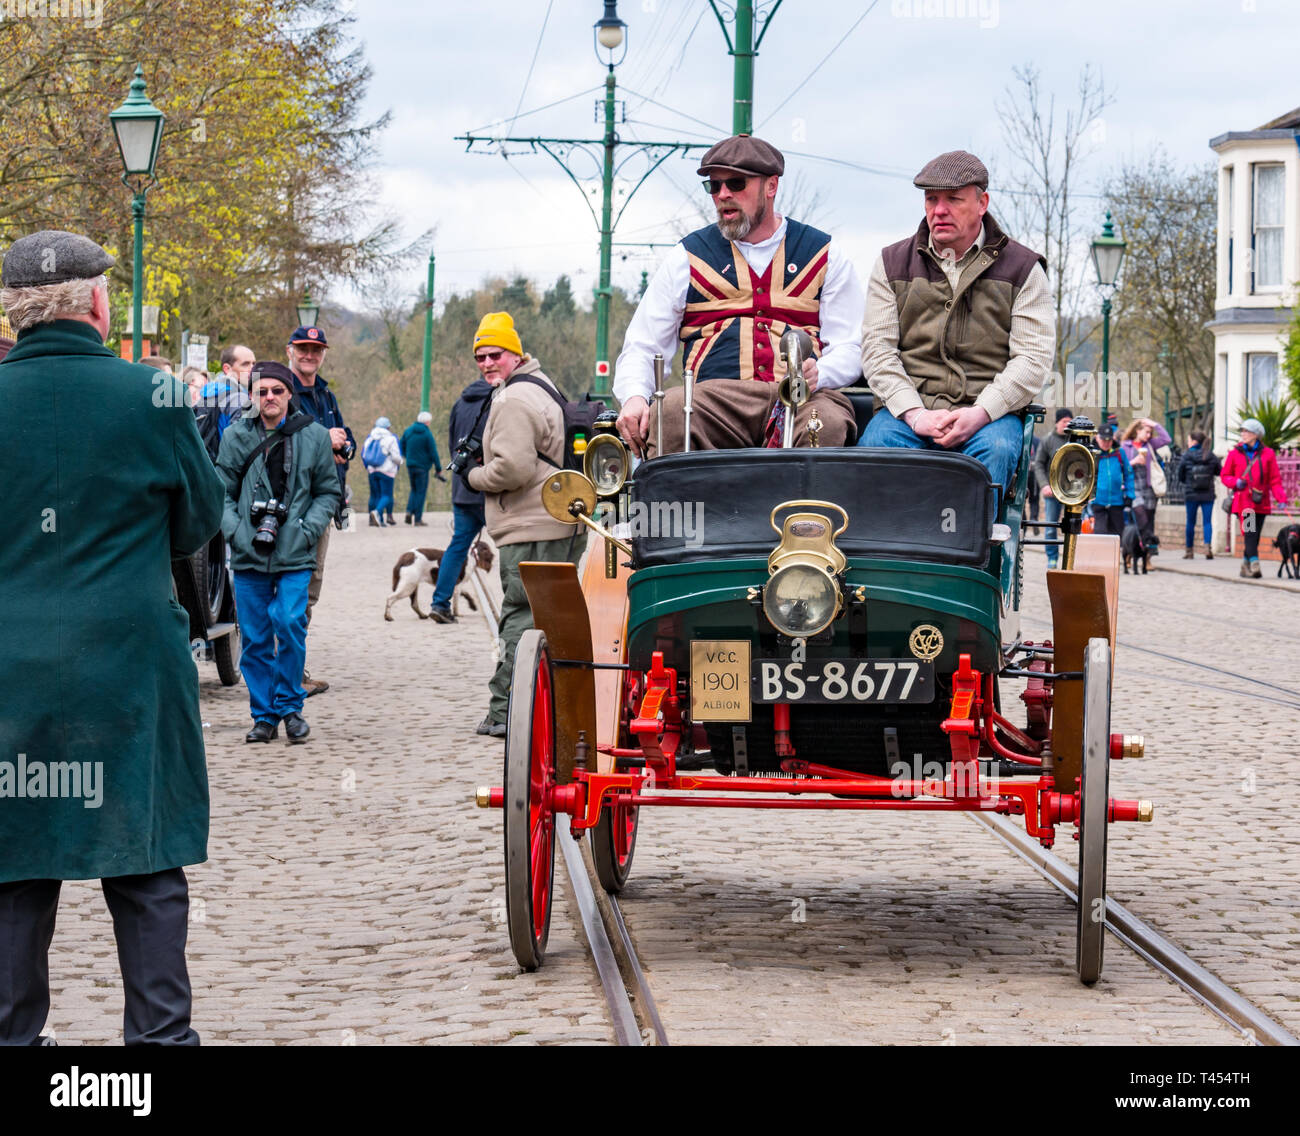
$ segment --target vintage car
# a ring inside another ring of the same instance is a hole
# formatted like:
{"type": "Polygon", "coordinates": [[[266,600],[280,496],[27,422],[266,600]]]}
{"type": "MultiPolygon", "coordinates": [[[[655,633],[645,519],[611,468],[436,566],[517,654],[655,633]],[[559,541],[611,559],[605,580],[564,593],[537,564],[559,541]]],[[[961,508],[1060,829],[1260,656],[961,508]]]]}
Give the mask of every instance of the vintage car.
{"type": "Polygon", "coordinates": [[[1022,458],[1012,485],[1003,493],[980,462],[961,454],[929,450],[791,447],[666,454],[634,469],[610,419],[587,447],[584,472],[559,470],[542,489],[550,513],[596,531],[584,565],[525,563],[520,570],[536,620],[517,647],[506,738],[504,786],[478,789],[479,805],[504,809],[507,923],[514,954],[527,971],[541,964],[548,938],[557,814],[566,814],[573,833],[588,832],[599,882],[616,893],[629,877],[642,810],[652,807],[979,811],[1022,817],[1028,833],[1050,848],[1061,825],[1078,829],[1077,971],[1083,983],[1095,983],[1102,969],[1107,826],[1111,821],[1152,819],[1149,803],[1108,797],[1109,761],[1142,753],[1142,740],[1110,733],[1110,695],[1120,552],[1116,537],[1080,535],[1080,513],[1096,482],[1090,421],[1077,417],[1052,466],[1052,488],[1065,507],[1063,569],[1047,572],[1054,630],[1044,642],[1024,642],[1018,628],[1023,551],[1035,527],[1023,519],[1033,425],[1041,407],[1025,415],[1022,458]],[[1003,716],[1018,687],[1024,724],[1003,716]]]}

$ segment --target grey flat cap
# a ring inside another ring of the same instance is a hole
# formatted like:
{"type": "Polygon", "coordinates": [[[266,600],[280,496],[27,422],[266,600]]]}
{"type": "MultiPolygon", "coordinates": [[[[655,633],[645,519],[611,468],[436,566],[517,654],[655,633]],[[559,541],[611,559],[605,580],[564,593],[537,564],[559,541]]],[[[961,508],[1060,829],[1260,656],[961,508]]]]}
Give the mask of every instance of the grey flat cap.
{"type": "Polygon", "coordinates": [[[769,143],[750,135],[740,134],[721,141],[706,151],[697,173],[705,176],[711,168],[724,168],[761,176],[779,176],[784,174],[784,158],[780,151],[769,143]]]}
{"type": "Polygon", "coordinates": [[[79,279],[92,279],[105,272],[115,264],[115,260],[97,244],[88,238],[74,233],[56,230],[45,230],[21,238],[14,242],[5,254],[0,272],[0,283],[5,287],[19,288],[61,283],[79,279]]]}
{"type": "Polygon", "coordinates": [[[925,189],[959,189],[973,184],[985,191],[988,185],[988,171],[984,164],[973,154],[961,150],[943,153],[926,164],[914,179],[914,186],[925,189]]]}

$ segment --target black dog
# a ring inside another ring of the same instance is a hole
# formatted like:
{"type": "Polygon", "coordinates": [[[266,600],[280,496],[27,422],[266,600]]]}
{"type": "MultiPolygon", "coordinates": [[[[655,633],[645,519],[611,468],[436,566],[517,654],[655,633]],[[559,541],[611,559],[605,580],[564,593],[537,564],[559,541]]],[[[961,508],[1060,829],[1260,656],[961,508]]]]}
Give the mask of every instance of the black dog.
{"type": "Polygon", "coordinates": [[[1279,579],[1285,570],[1289,578],[1300,579],[1300,524],[1291,524],[1282,528],[1273,541],[1281,556],[1278,574],[1279,579]]]}
{"type": "Polygon", "coordinates": [[[1143,540],[1139,527],[1135,524],[1129,524],[1124,527],[1121,539],[1121,545],[1125,574],[1129,574],[1131,562],[1134,574],[1140,572],[1145,575],[1149,570],[1151,550],[1143,540]]]}

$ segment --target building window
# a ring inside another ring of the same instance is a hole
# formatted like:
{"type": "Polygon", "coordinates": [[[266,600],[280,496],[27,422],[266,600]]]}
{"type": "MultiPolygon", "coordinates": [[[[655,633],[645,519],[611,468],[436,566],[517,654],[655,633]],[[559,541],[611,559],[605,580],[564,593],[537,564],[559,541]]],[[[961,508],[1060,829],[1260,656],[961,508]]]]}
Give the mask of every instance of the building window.
{"type": "Polygon", "coordinates": [[[1251,353],[1246,356],[1246,399],[1253,404],[1263,397],[1272,397],[1276,393],[1278,381],[1278,355],[1274,353],[1251,353]]]}
{"type": "Polygon", "coordinates": [[[1225,231],[1227,235],[1226,261],[1227,275],[1226,294],[1231,295],[1234,289],[1233,267],[1234,263],[1234,243],[1235,225],[1234,220],[1235,188],[1234,169],[1231,165],[1225,168],[1225,183],[1223,196],[1226,200],[1227,207],[1225,219],[1225,231]]]}
{"type": "Polygon", "coordinates": [[[1253,291],[1280,290],[1283,282],[1283,249],[1285,178],[1284,166],[1280,164],[1261,165],[1254,166],[1253,221],[1253,291]]]}

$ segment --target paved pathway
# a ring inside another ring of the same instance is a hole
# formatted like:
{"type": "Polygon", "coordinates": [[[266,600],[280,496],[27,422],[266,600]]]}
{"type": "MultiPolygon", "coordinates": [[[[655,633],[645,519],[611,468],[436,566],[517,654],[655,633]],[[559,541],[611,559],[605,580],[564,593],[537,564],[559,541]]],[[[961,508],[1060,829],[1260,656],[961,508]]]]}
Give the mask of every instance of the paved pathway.
{"type": "MultiPolygon", "coordinates": [[[[241,739],[250,724],[245,687],[221,688],[212,663],[199,666],[212,796],[210,861],[189,871],[193,901],[189,956],[195,992],[195,1025],[205,1042],[357,1044],[451,1040],[485,1042],[603,1042],[613,1040],[588,954],[570,916],[566,887],[557,893],[550,950],[544,971],[523,977],[509,949],[504,923],[501,815],[472,807],[474,785],[501,781],[501,743],[473,735],[483,713],[492,665],[485,628],[470,612],[454,627],[418,620],[408,605],[394,605],[394,623],[382,619],[393,561],[407,547],[446,545],[445,515],[432,515],[430,527],[334,533],[324,587],[309,638],[309,667],[332,688],[305,703],[313,737],[305,746],[246,746],[241,739]]],[[[51,1024],[61,1042],[120,1041],[122,1000],[110,922],[97,884],[72,883],[65,890],[50,961],[54,993],[51,1024]]]]}

